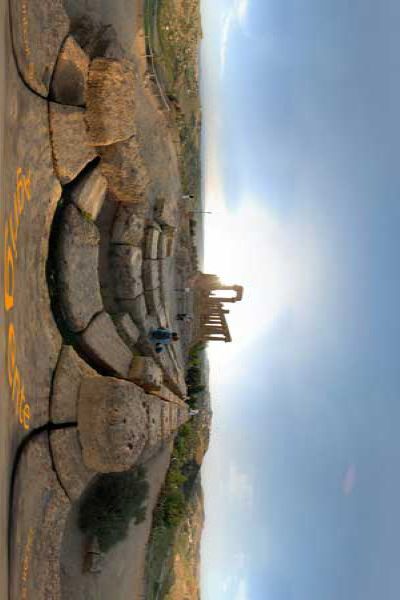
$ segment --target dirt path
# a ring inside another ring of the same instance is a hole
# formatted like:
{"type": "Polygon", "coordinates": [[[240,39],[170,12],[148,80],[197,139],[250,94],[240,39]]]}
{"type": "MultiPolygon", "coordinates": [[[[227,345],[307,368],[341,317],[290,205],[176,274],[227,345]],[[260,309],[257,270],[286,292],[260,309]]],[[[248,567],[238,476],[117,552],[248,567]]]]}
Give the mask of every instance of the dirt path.
{"type": "Polygon", "coordinates": [[[84,539],[77,525],[77,506],[73,508],[68,519],[63,544],[61,569],[62,573],[62,588],[64,600],[135,600],[145,600],[143,576],[145,565],[147,542],[150,534],[153,511],[170,462],[171,448],[166,448],[156,457],[147,463],[148,482],[150,487],[147,509],[147,517],[145,522],[137,526],[132,526],[127,539],[117,545],[108,553],[102,574],[96,575],[82,572],[82,560],[84,539]]]}

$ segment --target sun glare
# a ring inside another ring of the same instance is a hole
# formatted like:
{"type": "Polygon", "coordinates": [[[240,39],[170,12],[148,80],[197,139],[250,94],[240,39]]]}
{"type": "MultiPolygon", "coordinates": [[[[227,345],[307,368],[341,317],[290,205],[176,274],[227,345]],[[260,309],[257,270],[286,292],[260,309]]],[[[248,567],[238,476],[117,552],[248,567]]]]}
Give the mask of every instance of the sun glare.
{"type": "Polygon", "coordinates": [[[289,312],[306,315],[311,304],[311,297],[315,292],[317,280],[321,278],[321,252],[314,232],[310,231],[300,218],[291,223],[281,222],[262,206],[250,201],[243,203],[236,211],[229,211],[219,203],[218,210],[206,216],[205,229],[205,272],[217,274],[223,283],[244,285],[243,301],[233,305],[228,320],[233,340],[232,349],[217,344],[211,350],[211,356],[219,356],[223,361],[243,350],[243,345],[249,344],[257,337],[268,331],[281,316],[289,312]]]}

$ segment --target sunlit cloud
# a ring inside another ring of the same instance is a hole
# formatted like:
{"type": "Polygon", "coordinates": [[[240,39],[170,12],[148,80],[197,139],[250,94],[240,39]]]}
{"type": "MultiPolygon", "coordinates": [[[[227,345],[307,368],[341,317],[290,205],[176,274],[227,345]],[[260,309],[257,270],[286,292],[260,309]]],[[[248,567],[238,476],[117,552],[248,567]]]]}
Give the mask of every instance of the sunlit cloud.
{"type": "Polygon", "coordinates": [[[222,580],[221,585],[221,590],[225,598],[230,598],[234,600],[249,600],[248,587],[246,580],[243,576],[237,575],[236,576],[230,575],[222,580]]]}
{"type": "Polygon", "coordinates": [[[228,576],[222,581],[221,585],[221,589],[224,594],[225,594],[228,592],[232,585],[233,580],[233,576],[228,576]]]}
{"type": "Polygon", "coordinates": [[[236,211],[229,211],[225,204],[222,187],[215,178],[215,184],[206,187],[211,191],[206,196],[206,210],[212,210],[213,214],[207,215],[205,235],[205,271],[217,274],[224,283],[244,285],[244,296],[242,302],[233,304],[227,318],[233,340],[233,344],[214,343],[209,345],[209,354],[212,366],[211,385],[214,373],[223,367],[226,381],[232,376],[236,378],[246,375],[247,361],[237,361],[238,355],[245,355],[246,348],[258,341],[261,351],[265,351],[268,333],[279,319],[289,314],[305,321],[311,317],[312,307],[321,292],[321,281],[323,277],[322,252],[317,234],[311,223],[300,215],[291,222],[282,222],[270,211],[253,200],[244,200],[236,211]]]}
{"type": "Polygon", "coordinates": [[[241,579],[239,582],[238,588],[236,593],[234,597],[234,600],[249,600],[248,589],[247,583],[245,579],[241,579]]]}

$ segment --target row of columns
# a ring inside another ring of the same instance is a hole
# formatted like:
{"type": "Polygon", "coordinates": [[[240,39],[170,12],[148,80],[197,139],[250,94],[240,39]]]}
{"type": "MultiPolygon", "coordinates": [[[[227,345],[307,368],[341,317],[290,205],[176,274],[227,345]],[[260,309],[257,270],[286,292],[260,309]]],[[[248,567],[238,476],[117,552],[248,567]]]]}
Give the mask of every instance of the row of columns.
{"type": "Polygon", "coordinates": [[[236,285],[232,286],[222,285],[219,279],[216,275],[206,274],[200,274],[197,283],[200,296],[199,301],[200,309],[197,323],[198,325],[198,336],[204,341],[215,341],[232,342],[226,316],[230,312],[223,307],[225,303],[231,304],[241,300],[243,295],[243,287],[236,285]],[[233,292],[232,296],[217,295],[228,291],[233,292]]]}
{"type": "Polygon", "coordinates": [[[208,312],[200,314],[200,335],[204,341],[219,341],[230,342],[231,340],[229,329],[225,315],[229,313],[229,311],[224,309],[223,308],[221,299],[216,302],[213,300],[207,304],[208,312]]]}

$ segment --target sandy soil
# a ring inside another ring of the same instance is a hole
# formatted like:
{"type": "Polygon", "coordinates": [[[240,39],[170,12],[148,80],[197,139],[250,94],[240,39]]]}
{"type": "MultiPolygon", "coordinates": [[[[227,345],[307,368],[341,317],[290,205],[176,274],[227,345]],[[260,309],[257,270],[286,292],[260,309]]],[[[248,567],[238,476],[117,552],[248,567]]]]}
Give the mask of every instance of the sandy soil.
{"type": "Polygon", "coordinates": [[[116,546],[108,553],[102,574],[96,575],[82,572],[82,562],[85,540],[77,526],[78,506],[74,506],[69,516],[64,537],[62,553],[61,575],[63,600],[139,600],[145,600],[143,573],[145,565],[146,548],[151,528],[151,516],[154,508],[169,465],[171,453],[171,447],[164,450],[156,457],[146,464],[148,480],[150,486],[146,521],[140,525],[131,527],[128,538],[116,546]]]}

